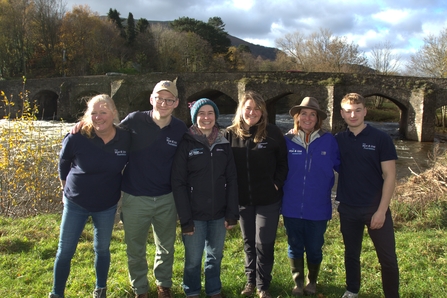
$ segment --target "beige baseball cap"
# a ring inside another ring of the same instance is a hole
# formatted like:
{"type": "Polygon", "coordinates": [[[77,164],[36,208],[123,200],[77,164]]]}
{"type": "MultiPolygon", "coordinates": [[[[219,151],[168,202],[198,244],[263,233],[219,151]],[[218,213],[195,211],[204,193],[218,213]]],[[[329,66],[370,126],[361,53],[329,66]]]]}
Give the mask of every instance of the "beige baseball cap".
{"type": "Polygon", "coordinates": [[[177,99],[178,95],[178,91],[175,83],[171,81],[167,80],[163,80],[158,83],[155,86],[152,93],[157,93],[161,91],[167,91],[174,95],[177,99]]]}

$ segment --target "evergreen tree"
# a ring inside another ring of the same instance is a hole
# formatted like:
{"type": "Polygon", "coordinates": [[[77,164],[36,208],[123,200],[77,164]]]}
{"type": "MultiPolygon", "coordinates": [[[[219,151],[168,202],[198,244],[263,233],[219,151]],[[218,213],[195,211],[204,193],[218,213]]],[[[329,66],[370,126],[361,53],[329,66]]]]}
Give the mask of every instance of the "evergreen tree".
{"type": "Polygon", "coordinates": [[[136,38],[137,33],[135,27],[135,21],[133,17],[133,14],[129,12],[128,19],[127,18],[126,36],[126,40],[128,45],[132,45],[134,42],[136,38]]]}

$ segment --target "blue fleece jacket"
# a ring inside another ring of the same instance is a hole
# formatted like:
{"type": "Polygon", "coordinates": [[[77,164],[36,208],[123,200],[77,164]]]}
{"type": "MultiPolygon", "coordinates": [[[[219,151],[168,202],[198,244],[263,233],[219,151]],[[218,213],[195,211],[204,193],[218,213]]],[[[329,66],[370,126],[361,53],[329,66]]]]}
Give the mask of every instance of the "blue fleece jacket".
{"type": "Polygon", "coordinates": [[[285,138],[288,151],[288,162],[289,172],[283,188],[284,194],[282,205],[282,212],[283,216],[310,220],[331,220],[332,212],[331,191],[334,184],[334,170],[338,169],[340,162],[339,152],[337,143],[335,139],[330,133],[325,133],[320,130],[313,133],[310,139],[310,143],[304,143],[302,135],[286,134],[285,138]]]}

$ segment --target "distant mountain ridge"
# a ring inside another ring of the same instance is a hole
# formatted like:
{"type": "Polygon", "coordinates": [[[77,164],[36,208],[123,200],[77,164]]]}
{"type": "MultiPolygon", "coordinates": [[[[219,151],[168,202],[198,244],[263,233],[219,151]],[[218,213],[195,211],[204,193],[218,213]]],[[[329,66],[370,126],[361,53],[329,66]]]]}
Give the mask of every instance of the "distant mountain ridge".
{"type": "Polygon", "coordinates": [[[276,57],[277,49],[275,48],[267,47],[250,43],[241,39],[228,34],[228,37],[231,41],[232,46],[236,47],[242,44],[243,45],[247,45],[250,49],[252,54],[256,57],[260,56],[264,59],[272,60],[272,61],[276,59],[276,57]]]}
{"type": "MultiPolygon", "coordinates": [[[[278,50],[275,48],[267,47],[259,45],[254,44],[243,40],[232,35],[228,34],[228,38],[230,39],[231,43],[231,45],[237,47],[240,45],[246,45],[250,48],[251,52],[256,59],[259,56],[264,59],[272,60],[272,61],[276,59],[276,54],[278,50]]],[[[170,21],[150,21],[148,22],[152,25],[160,25],[168,27],[167,26],[169,25],[170,21]]]]}

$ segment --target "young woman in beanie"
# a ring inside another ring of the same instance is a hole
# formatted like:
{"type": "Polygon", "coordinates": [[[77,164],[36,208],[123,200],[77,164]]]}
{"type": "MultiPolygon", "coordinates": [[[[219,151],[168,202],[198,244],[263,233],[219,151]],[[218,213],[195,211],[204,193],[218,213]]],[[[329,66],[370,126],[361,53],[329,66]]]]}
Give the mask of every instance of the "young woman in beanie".
{"type": "Polygon", "coordinates": [[[272,278],[271,273],[274,261],[274,246],[279,218],[282,194],[282,188],[288,172],[286,144],[282,133],[278,127],[268,123],[267,111],[264,100],[258,93],[248,90],[240,101],[232,124],[225,134],[231,145],[236,163],[238,180],[240,221],[245,253],[245,271],[247,282],[241,294],[245,296],[252,296],[257,288],[259,298],[270,298],[269,288],[272,278]]]}
{"type": "Polygon", "coordinates": [[[294,127],[285,136],[288,152],[288,158],[289,172],[283,188],[284,192],[282,204],[282,213],[288,238],[288,255],[290,262],[292,275],[295,285],[292,291],[292,295],[299,296],[304,294],[309,295],[316,295],[316,284],[321,262],[323,257],[322,250],[327,223],[332,218],[332,210],[331,191],[334,184],[334,171],[340,164],[339,152],[337,142],[331,133],[323,131],[321,127],[323,121],[327,116],[325,112],[320,109],[317,99],[310,97],[305,97],[300,104],[291,108],[289,114],[294,118],[294,127]],[[306,259],[308,275],[308,283],[304,287],[304,253],[306,253],[306,259]]]}
{"type": "Polygon", "coordinates": [[[213,101],[205,97],[191,104],[191,119],[193,124],[185,135],[177,150],[173,164],[171,180],[175,203],[180,221],[182,233],[182,238],[185,248],[185,260],[183,280],[183,288],[187,297],[199,297],[201,290],[201,273],[202,257],[204,249],[206,254],[204,268],[206,295],[215,298],[222,298],[221,291],[222,287],[220,278],[221,264],[226,230],[234,227],[239,219],[236,169],[232,152],[229,142],[223,136],[216,123],[219,114],[219,110],[213,101]]]}

